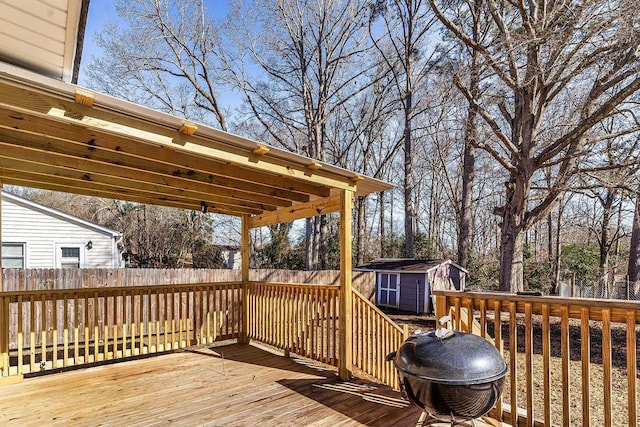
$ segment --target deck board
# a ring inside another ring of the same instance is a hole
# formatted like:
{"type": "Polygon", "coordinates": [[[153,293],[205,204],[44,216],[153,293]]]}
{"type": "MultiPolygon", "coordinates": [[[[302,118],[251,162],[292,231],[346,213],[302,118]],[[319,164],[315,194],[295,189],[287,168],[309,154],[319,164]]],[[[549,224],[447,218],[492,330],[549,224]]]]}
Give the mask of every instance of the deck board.
{"type": "Polygon", "coordinates": [[[25,379],[23,383],[1,386],[0,413],[0,426],[44,425],[96,425],[125,426],[176,425],[241,426],[250,425],[309,426],[415,426],[420,414],[419,410],[400,399],[400,395],[387,387],[358,379],[345,383],[339,380],[336,370],[304,359],[286,358],[254,345],[231,344],[207,349],[171,353],[160,356],[25,379]]]}

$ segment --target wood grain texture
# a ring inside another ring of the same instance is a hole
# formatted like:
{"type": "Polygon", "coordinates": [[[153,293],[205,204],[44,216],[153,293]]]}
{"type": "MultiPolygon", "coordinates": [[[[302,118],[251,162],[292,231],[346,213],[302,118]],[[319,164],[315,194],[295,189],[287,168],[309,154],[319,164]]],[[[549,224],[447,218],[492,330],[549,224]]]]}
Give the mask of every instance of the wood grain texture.
{"type": "Polygon", "coordinates": [[[399,393],[385,386],[356,379],[348,383],[339,382],[336,370],[303,358],[289,359],[260,347],[234,344],[178,353],[28,379],[19,384],[3,386],[3,398],[0,402],[0,424],[5,426],[42,425],[88,425],[107,424],[112,426],[181,425],[221,425],[230,426],[265,425],[356,426],[360,425],[397,426],[415,426],[421,411],[400,398],[399,393]]]}

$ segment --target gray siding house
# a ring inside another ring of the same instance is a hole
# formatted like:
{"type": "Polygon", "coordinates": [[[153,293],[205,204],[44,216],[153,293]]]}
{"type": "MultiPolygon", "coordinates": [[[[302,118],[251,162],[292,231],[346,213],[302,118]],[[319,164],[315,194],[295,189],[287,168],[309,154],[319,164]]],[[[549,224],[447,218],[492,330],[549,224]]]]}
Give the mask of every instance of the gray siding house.
{"type": "Polygon", "coordinates": [[[118,243],[122,236],[121,233],[69,214],[40,204],[2,190],[2,215],[1,219],[2,268],[117,268],[122,266],[118,243]]]}
{"type": "Polygon", "coordinates": [[[431,296],[431,290],[453,290],[464,291],[468,271],[449,260],[384,259],[380,259],[354,268],[358,271],[372,271],[376,273],[376,304],[380,306],[418,313],[433,313],[433,302],[431,296]]]}

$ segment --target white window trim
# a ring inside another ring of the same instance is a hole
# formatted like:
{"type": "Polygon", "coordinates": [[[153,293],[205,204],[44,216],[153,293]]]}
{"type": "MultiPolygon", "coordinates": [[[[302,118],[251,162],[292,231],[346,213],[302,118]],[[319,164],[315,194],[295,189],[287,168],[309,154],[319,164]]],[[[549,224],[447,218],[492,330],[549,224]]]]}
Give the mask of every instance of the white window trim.
{"type": "Polygon", "coordinates": [[[84,243],[57,243],[56,246],[55,256],[56,268],[62,268],[62,259],[61,248],[79,248],[79,253],[80,257],[79,264],[79,268],[86,268],[86,252],[87,250],[84,243]]]}
{"type": "Polygon", "coordinates": [[[1,255],[2,246],[9,245],[18,246],[22,246],[22,265],[23,263],[22,269],[27,268],[27,246],[26,242],[1,242],[0,247],[0,268],[4,268],[2,266],[2,253],[1,255]]]}
{"type": "Polygon", "coordinates": [[[400,273],[378,273],[377,282],[378,283],[377,290],[377,297],[378,305],[383,306],[390,307],[399,308],[400,298],[400,273]],[[389,279],[387,282],[387,286],[383,289],[387,291],[387,304],[385,304],[381,301],[382,283],[382,276],[384,275],[388,276],[388,279],[392,276],[396,277],[395,285],[396,284],[395,288],[389,288],[389,279]],[[395,291],[396,295],[395,305],[388,304],[389,300],[388,293],[390,290],[395,291]]]}

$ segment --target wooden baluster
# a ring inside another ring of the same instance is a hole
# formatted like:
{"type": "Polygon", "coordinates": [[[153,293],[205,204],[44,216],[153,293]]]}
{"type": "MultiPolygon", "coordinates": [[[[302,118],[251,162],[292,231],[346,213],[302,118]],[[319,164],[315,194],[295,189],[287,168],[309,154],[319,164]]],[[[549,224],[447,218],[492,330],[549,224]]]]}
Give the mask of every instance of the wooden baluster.
{"type": "Polygon", "coordinates": [[[551,424],[551,411],[550,388],[551,387],[550,376],[551,366],[550,368],[551,356],[550,325],[549,308],[549,304],[543,304],[541,309],[542,311],[542,345],[543,367],[543,404],[545,425],[550,426],[551,424]]]}
{"type": "MultiPolygon", "coordinates": [[[[502,332],[501,309],[501,304],[500,300],[494,300],[494,332],[495,336],[494,339],[495,347],[497,348],[501,355],[504,355],[503,347],[502,332]]],[[[502,393],[496,404],[496,414],[495,418],[499,421],[503,421],[503,407],[502,409],[503,398],[502,393]]]]}
{"type": "Polygon", "coordinates": [[[100,336],[99,319],[99,303],[98,292],[94,292],[93,299],[93,314],[94,334],[93,341],[94,347],[93,345],[94,355],[94,362],[97,362],[99,359],[99,347],[100,339],[99,341],[100,336]]]}
{"type": "Polygon", "coordinates": [[[47,357],[47,306],[46,295],[42,293],[40,303],[40,311],[41,317],[40,321],[41,337],[41,345],[40,349],[41,355],[41,364],[45,364],[44,365],[46,369],[47,357]]]}
{"type": "Polygon", "coordinates": [[[83,319],[84,324],[83,331],[83,363],[88,365],[89,361],[90,338],[89,319],[89,296],[85,292],[83,300],[83,319]]]}
{"type": "Polygon", "coordinates": [[[104,360],[109,360],[109,322],[108,315],[109,311],[108,308],[109,296],[106,292],[103,299],[104,302],[102,314],[103,318],[103,356],[104,360]]]}
{"type": "Polygon", "coordinates": [[[627,366],[628,400],[628,423],[629,427],[633,427],[636,426],[637,420],[637,389],[636,385],[637,371],[637,354],[636,331],[636,310],[628,309],[626,315],[627,320],[626,325],[627,366]]]}
{"type": "MultiPolygon", "coordinates": [[[[24,336],[23,331],[24,314],[23,298],[21,294],[18,298],[17,308],[18,322],[17,348],[18,354],[18,374],[21,375],[24,373],[23,358],[24,336]]],[[[6,357],[5,364],[6,362],[6,372],[2,372],[5,376],[9,374],[9,356],[8,358],[9,350],[7,342],[6,357]]],[[[2,333],[6,333],[6,341],[9,337],[9,326],[8,321],[4,327],[2,333]]],[[[2,300],[4,307],[5,305],[4,301],[8,301],[8,297],[2,300]]],[[[8,302],[6,306],[5,310],[8,310],[8,302]]]]}
{"type": "MultiPolygon", "coordinates": [[[[0,368],[3,370],[0,373],[0,377],[6,377],[10,375],[10,358],[9,354],[10,348],[10,319],[9,298],[5,296],[0,296],[0,368]]],[[[0,270],[0,290],[1,288],[1,283],[2,279],[0,270]]],[[[21,360],[18,361],[18,367],[22,364],[21,360]]]]}
{"type": "Polygon", "coordinates": [[[116,359],[119,357],[118,352],[118,335],[119,315],[120,311],[118,309],[118,304],[119,298],[117,293],[113,293],[113,311],[112,316],[113,323],[112,327],[113,353],[113,358],[116,359]]]}
{"type": "Polygon", "coordinates": [[[570,361],[569,340],[569,307],[566,305],[561,305],[561,352],[562,374],[563,406],[563,426],[568,427],[570,424],[570,374],[569,365],[570,361]]]}
{"type": "Polygon", "coordinates": [[[170,334],[170,343],[169,350],[175,350],[176,348],[175,344],[176,340],[175,332],[176,320],[175,311],[176,313],[175,288],[171,287],[169,290],[168,298],[170,301],[167,305],[167,313],[169,321],[169,330],[164,332],[166,334],[170,334]]]}
{"type": "Polygon", "coordinates": [[[64,321],[63,330],[63,352],[64,350],[63,359],[63,367],[69,366],[69,362],[68,358],[69,354],[69,328],[68,330],[69,322],[69,312],[70,306],[67,293],[63,294],[63,323],[64,321]]]}
{"type": "Polygon", "coordinates": [[[518,393],[517,371],[517,328],[516,305],[515,301],[509,301],[509,343],[510,365],[510,385],[511,423],[514,427],[518,425],[518,401],[517,397],[518,393]]]}
{"type": "Polygon", "coordinates": [[[147,341],[147,352],[149,355],[152,351],[153,336],[153,331],[152,324],[153,326],[152,317],[152,293],[157,295],[157,290],[153,290],[153,292],[150,288],[147,292],[147,307],[145,320],[147,327],[147,334],[148,332],[147,341]]]}
{"type": "Polygon", "coordinates": [[[588,307],[581,307],[581,353],[582,375],[582,426],[587,427],[590,425],[590,348],[590,325],[589,323],[590,315],[588,307]]]}
{"type": "Polygon", "coordinates": [[[525,305],[525,359],[526,391],[527,413],[527,424],[533,427],[534,415],[533,390],[533,334],[532,311],[532,304],[528,301],[525,305]]]}
{"type": "Polygon", "coordinates": [[[605,427],[611,427],[612,405],[611,389],[612,387],[612,375],[611,330],[611,310],[607,308],[602,310],[602,340],[603,374],[604,413],[604,423],[605,427]]]}
{"type": "Polygon", "coordinates": [[[29,348],[30,362],[30,373],[35,372],[35,367],[36,363],[35,359],[36,349],[36,330],[35,332],[36,324],[35,296],[31,295],[30,298],[30,320],[29,324],[30,342],[29,348]]]}
{"type": "Polygon", "coordinates": [[[229,286],[227,286],[226,289],[226,297],[225,301],[226,305],[225,312],[225,335],[229,337],[229,327],[230,321],[229,317],[230,307],[230,293],[229,286]]]}
{"type": "Polygon", "coordinates": [[[128,327],[130,306],[129,302],[129,296],[126,291],[122,291],[121,300],[122,305],[121,308],[121,315],[122,321],[121,326],[122,344],[121,357],[123,358],[127,357],[128,341],[128,327]]]}

